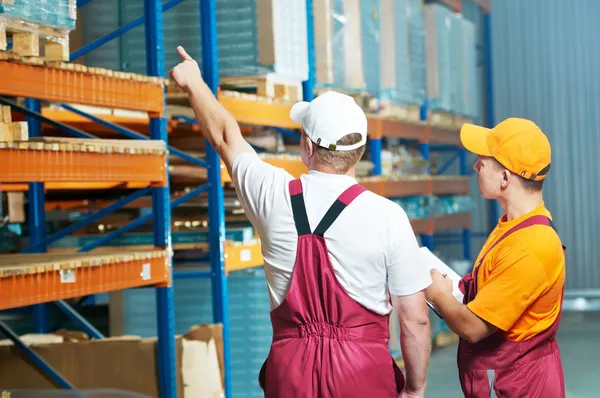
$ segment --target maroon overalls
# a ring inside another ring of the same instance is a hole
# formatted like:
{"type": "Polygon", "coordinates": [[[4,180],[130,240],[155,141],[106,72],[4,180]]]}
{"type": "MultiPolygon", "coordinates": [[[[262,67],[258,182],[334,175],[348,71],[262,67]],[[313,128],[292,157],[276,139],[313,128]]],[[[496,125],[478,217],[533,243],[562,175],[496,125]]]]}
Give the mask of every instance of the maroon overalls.
{"type": "MultiPolygon", "coordinates": [[[[497,397],[502,398],[565,398],[564,379],[559,348],[555,338],[560,324],[560,314],[554,324],[547,330],[529,339],[518,342],[506,339],[503,332],[499,331],[474,345],[461,339],[459,343],[458,354],[459,375],[462,389],[467,398],[497,397]]],[[[477,273],[486,255],[499,243],[509,235],[532,225],[546,225],[554,228],[550,219],[544,216],[537,215],[529,218],[510,229],[495,242],[481,258],[474,270],[474,275],[470,274],[464,277],[459,285],[464,295],[464,305],[474,300],[477,293],[477,273]]]]}
{"type": "Polygon", "coordinates": [[[380,315],[363,307],[349,296],[339,282],[330,261],[324,234],[346,207],[366,189],[356,183],[341,194],[312,233],[309,224],[304,203],[301,180],[293,180],[289,185],[293,214],[298,235],[297,256],[289,289],[283,303],[271,312],[273,340],[269,354],[260,372],[259,381],[266,398],[326,398],[330,397],[383,398],[398,398],[404,387],[404,376],[393,360],[388,347],[389,335],[389,316],[380,315]]]}

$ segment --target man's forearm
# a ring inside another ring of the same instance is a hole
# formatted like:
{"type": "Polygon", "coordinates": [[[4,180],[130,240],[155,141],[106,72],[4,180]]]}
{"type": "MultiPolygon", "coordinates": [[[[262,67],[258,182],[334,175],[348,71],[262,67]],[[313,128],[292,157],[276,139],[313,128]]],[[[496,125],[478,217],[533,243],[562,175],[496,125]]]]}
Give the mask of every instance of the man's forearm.
{"type": "Polygon", "coordinates": [[[401,325],[401,335],[400,339],[407,379],[406,391],[413,393],[424,394],[426,383],[428,363],[431,351],[431,334],[429,322],[415,322],[411,324],[401,325]]]}
{"type": "Polygon", "coordinates": [[[239,131],[236,120],[233,117],[220,103],[203,80],[195,83],[189,87],[187,91],[191,106],[193,110],[200,129],[203,135],[218,152],[227,142],[227,131],[235,130],[239,131]]]}
{"type": "Polygon", "coordinates": [[[471,312],[468,307],[455,299],[451,294],[438,297],[434,303],[447,325],[452,331],[465,340],[471,342],[477,342],[492,333],[495,329],[492,325],[487,325],[484,321],[471,312]]]}

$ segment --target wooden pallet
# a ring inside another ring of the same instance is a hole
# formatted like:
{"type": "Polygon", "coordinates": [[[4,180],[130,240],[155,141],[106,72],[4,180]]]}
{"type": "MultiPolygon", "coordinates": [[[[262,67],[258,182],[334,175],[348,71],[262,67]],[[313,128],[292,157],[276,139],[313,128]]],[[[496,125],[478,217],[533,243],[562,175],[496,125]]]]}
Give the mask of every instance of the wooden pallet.
{"type": "Polygon", "coordinates": [[[36,58],[40,58],[40,49],[43,48],[43,60],[59,61],[68,61],[70,56],[69,49],[69,31],[65,29],[58,29],[46,26],[33,24],[11,17],[0,22],[0,51],[6,52],[8,45],[8,37],[12,38],[12,53],[19,56],[36,58]]]}
{"type": "Polygon", "coordinates": [[[353,97],[355,101],[365,112],[370,113],[376,113],[378,108],[377,100],[372,94],[365,91],[359,90],[346,90],[338,88],[326,87],[320,87],[315,89],[315,96],[321,95],[327,92],[333,91],[353,97]]]}
{"type": "Polygon", "coordinates": [[[258,96],[276,99],[286,101],[296,102],[302,100],[302,81],[295,79],[284,77],[274,73],[270,73],[265,75],[255,76],[223,77],[220,80],[220,84],[223,89],[256,89],[256,95],[258,96]]]}
{"type": "Polygon", "coordinates": [[[10,107],[6,106],[0,106],[0,142],[28,141],[28,126],[26,122],[12,122],[12,116],[10,107]]]}
{"type": "Polygon", "coordinates": [[[385,102],[381,102],[379,105],[379,110],[378,114],[379,116],[393,119],[411,122],[420,122],[420,107],[415,105],[408,105],[404,106],[385,102]]]}
{"type": "Polygon", "coordinates": [[[433,126],[451,129],[454,127],[453,122],[453,115],[447,112],[435,111],[429,112],[429,120],[431,125],[433,126]]]}
{"type": "Polygon", "coordinates": [[[152,140],[132,140],[88,139],[53,137],[41,137],[19,142],[0,142],[0,149],[12,149],[35,150],[77,152],[102,153],[116,153],[140,155],[162,155],[167,153],[164,141],[152,140]]]}

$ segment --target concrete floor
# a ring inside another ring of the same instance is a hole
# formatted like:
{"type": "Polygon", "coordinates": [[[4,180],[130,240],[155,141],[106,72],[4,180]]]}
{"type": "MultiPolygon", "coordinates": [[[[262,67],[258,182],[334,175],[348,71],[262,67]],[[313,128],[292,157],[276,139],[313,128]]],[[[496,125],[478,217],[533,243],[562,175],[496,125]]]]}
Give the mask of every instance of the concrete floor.
{"type": "MultiPolygon", "coordinates": [[[[567,393],[567,398],[595,398],[600,397],[600,313],[563,313],[558,339],[564,368],[567,393]]],[[[459,384],[456,363],[456,344],[433,352],[430,363],[426,398],[455,398],[463,397],[459,384]]]]}

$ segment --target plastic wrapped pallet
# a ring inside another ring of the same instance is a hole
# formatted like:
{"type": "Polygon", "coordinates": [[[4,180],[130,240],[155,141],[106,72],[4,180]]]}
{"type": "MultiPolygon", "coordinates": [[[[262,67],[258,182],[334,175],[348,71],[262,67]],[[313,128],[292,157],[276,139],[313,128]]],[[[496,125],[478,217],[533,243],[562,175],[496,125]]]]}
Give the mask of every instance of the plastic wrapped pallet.
{"type": "Polygon", "coordinates": [[[13,0],[0,2],[0,50],[7,50],[7,33],[12,33],[13,52],[20,55],[29,56],[39,56],[39,38],[45,39],[45,57],[50,60],[68,60],[69,55],[68,40],[68,33],[76,27],[76,0],[13,0]]]}
{"type": "Polygon", "coordinates": [[[435,4],[428,4],[424,6],[424,11],[427,70],[427,87],[429,102],[429,109],[433,111],[442,111],[449,112],[452,107],[451,40],[452,13],[449,9],[443,6],[435,4]]]}
{"type": "Polygon", "coordinates": [[[395,113],[411,108],[414,110],[405,116],[412,119],[418,119],[418,108],[422,103],[422,95],[413,95],[420,90],[413,88],[412,77],[412,71],[418,69],[419,41],[419,19],[418,5],[414,2],[407,0],[366,0],[361,2],[361,15],[363,62],[367,91],[379,98],[381,103],[386,109],[383,113],[388,113],[387,109],[391,109],[395,116],[403,117],[395,113]],[[417,57],[412,57],[413,49],[417,57]],[[411,38],[416,39],[412,43],[411,38]],[[391,108],[386,107],[391,104],[391,108]]]}
{"type": "Polygon", "coordinates": [[[76,0],[14,0],[11,2],[0,2],[0,17],[13,22],[21,22],[23,25],[30,24],[69,30],[74,30],[76,23],[76,0]]]}
{"type": "Polygon", "coordinates": [[[462,43],[463,65],[462,71],[463,91],[464,116],[473,119],[477,117],[478,109],[477,103],[478,91],[477,77],[478,75],[477,71],[476,28],[474,23],[464,18],[462,20],[462,43]]]}
{"type": "Polygon", "coordinates": [[[360,13],[360,0],[323,0],[313,4],[315,45],[316,77],[318,87],[331,87],[350,91],[360,91],[365,88],[365,84],[362,57],[360,13]]]}
{"type": "Polygon", "coordinates": [[[410,78],[410,82],[412,89],[413,102],[417,104],[423,104],[427,97],[426,51],[425,42],[425,29],[422,0],[407,0],[407,18],[409,30],[410,78]]]}

